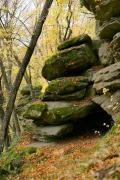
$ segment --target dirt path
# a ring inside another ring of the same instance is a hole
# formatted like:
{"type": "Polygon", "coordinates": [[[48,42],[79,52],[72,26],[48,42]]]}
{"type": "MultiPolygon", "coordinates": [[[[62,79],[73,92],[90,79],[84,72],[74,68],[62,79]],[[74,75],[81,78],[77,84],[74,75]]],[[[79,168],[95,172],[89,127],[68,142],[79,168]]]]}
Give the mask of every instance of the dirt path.
{"type": "MultiPolygon", "coordinates": [[[[75,137],[71,139],[62,141],[58,143],[48,145],[43,147],[38,147],[42,145],[37,143],[37,152],[30,155],[25,156],[23,160],[23,165],[21,171],[18,175],[12,176],[14,175],[8,177],[9,180],[103,180],[101,179],[107,180],[111,180],[120,179],[120,119],[114,125],[112,129],[106,134],[104,136],[90,135],[75,137]]],[[[30,138],[26,134],[26,137],[22,138],[22,141],[18,143],[17,148],[19,149],[27,145],[31,144],[30,138]]]]}
{"type": "Polygon", "coordinates": [[[92,136],[89,135],[77,137],[75,137],[71,139],[62,141],[58,143],[48,145],[40,148],[38,147],[42,145],[38,143],[32,144],[33,145],[37,146],[38,150],[37,153],[28,156],[24,158],[24,167],[23,165],[22,171],[18,176],[14,178],[12,176],[12,180],[16,179],[21,180],[50,180],[48,179],[53,180],[60,179],[60,180],[64,179],[68,180],[69,179],[79,179],[83,168],[89,160],[89,157],[91,157],[95,150],[96,145],[101,136],[91,135],[92,136]]]}

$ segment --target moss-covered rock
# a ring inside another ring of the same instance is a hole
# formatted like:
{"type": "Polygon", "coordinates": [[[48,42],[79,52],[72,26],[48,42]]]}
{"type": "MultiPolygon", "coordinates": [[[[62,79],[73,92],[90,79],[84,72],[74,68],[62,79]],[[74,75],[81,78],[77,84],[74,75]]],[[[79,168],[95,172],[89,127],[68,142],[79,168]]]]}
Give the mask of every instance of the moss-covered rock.
{"type": "Polygon", "coordinates": [[[26,109],[24,113],[23,112],[23,117],[28,118],[26,119],[31,119],[35,120],[39,119],[40,120],[43,115],[47,110],[48,108],[46,103],[39,101],[37,101],[33,103],[26,107],[26,109]]]}
{"type": "Polygon", "coordinates": [[[79,75],[87,69],[91,67],[92,65],[97,64],[97,59],[94,53],[90,48],[88,45],[83,45],[76,47],[60,52],[56,55],[53,56],[46,61],[44,66],[42,70],[42,74],[46,79],[50,80],[65,76],[70,76],[79,75]]]}
{"type": "MultiPolygon", "coordinates": [[[[61,134],[61,126],[63,130],[63,126],[60,125],[65,125],[72,124],[74,128],[74,133],[76,133],[76,129],[78,133],[82,132],[84,130],[88,130],[97,128],[101,128],[104,129],[103,125],[104,123],[109,124],[109,128],[113,124],[112,117],[104,110],[97,104],[87,98],[87,100],[79,101],[52,101],[46,102],[47,106],[48,106],[48,110],[43,113],[41,117],[37,119],[33,119],[32,123],[29,128],[29,131],[33,133],[34,136],[35,134],[35,139],[38,140],[43,141],[42,136],[45,136],[45,133],[52,137],[53,136],[60,136],[57,134],[61,134]],[[34,128],[35,125],[36,128],[34,128]],[[97,116],[97,120],[96,118],[97,116]]],[[[70,127],[69,132],[71,132],[72,131],[70,127]]],[[[66,129],[66,133],[68,132],[66,129]]],[[[63,132],[62,135],[64,134],[63,132]]]]}
{"type": "Polygon", "coordinates": [[[43,117],[43,121],[47,124],[52,125],[58,125],[70,122],[74,122],[81,119],[86,117],[90,114],[95,111],[96,105],[95,103],[82,101],[81,103],[79,102],[71,102],[67,104],[67,107],[66,105],[62,107],[57,107],[49,110],[45,113],[43,117]]]}
{"type": "Polygon", "coordinates": [[[62,50],[67,49],[72,47],[77,46],[84,44],[90,44],[91,46],[92,41],[90,37],[86,34],[82,34],[69,40],[64,41],[63,43],[58,46],[58,50],[62,50]]]}
{"type": "Polygon", "coordinates": [[[85,95],[86,88],[90,83],[89,78],[81,76],[77,76],[79,77],[65,77],[59,78],[55,80],[52,80],[48,86],[48,88],[47,88],[43,97],[43,100],[73,100],[82,99],[85,95]]]}
{"type": "Polygon", "coordinates": [[[67,100],[67,101],[71,100],[69,101],[74,100],[80,100],[84,98],[86,93],[86,88],[82,89],[76,92],[70,93],[72,94],[67,94],[63,95],[55,94],[44,95],[43,100],[45,101],[49,101],[54,100],[52,101],[61,100],[67,100]]]}

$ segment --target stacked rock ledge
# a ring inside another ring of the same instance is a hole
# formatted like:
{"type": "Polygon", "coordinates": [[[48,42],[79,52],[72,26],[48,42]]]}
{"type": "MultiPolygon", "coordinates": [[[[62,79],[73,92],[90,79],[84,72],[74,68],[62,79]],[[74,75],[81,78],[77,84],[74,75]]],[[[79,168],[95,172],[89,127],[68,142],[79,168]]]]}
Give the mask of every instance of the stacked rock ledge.
{"type": "MultiPolygon", "coordinates": [[[[99,90],[99,83],[105,84],[109,82],[118,80],[119,69],[118,66],[120,64],[114,64],[112,68],[108,66],[106,70],[99,64],[98,51],[100,43],[96,41],[92,41],[87,35],[81,35],[78,37],[63,43],[63,44],[58,47],[60,51],[55,55],[50,58],[46,61],[42,71],[43,76],[50,81],[44,93],[42,101],[38,100],[32,104],[29,105],[24,113],[24,117],[27,119],[31,119],[35,127],[31,129],[34,135],[35,133],[36,139],[40,140],[42,136],[46,139],[52,138],[56,138],[58,139],[67,136],[71,134],[81,133],[87,131],[94,131],[98,129],[102,131],[104,130],[108,130],[113,124],[112,114],[107,111],[105,107],[96,100],[97,98],[102,96],[102,88],[108,88],[108,86],[101,86],[99,90]],[[94,47],[96,43],[98,46],[94,47]],[[104,126],[105,123],[108,126],[104,126]]],[[[114,85],[114,94],[119,89],[117,85],[114,85]]]]}
{"type": "Polygon", "coordinates": [[[41,137],[48,138],[59,138],[64,137],[70,134],[73,134],[89,131],[101,130],[99,131],[108,130],[113,125],[115,116],[120,114],[120,0],[105,0],[97,1],[91,0],[93,1],[88,1],[87,5],[83,3],[88,9],[94,13],[96,20],[96,32],[99,39],[93,40],[86,34],[80,35],[64,42],[60,45],[59,45],[57,54],[46,60],[45,64],[42,70],[43,77],[49,81],[48,86],[45,91],[42,101],[38,99],[38,100],[26,107],[24,114],[25,119],[31,119],[34,126],[32,126],[32,132],[39,141],[41,137]]]}
{"type": "MultiPolygon", "coordinates": [[[[100,1],[95,1],[95,9],[94,13],[96,21],[96,33],[99,38],[100,41],[101,39],[101,44],[98,53],[99,58],[101,65],[109,67],[104,68],[93,75],[93,79],[94,83],[93,87],[95,90],[96,94],[94,98],[93,97],[93,101],[100,105],[104,110],[110,114],[110,115],[115,116],[116,112],[120,117],[120,69],[119,71],[120,63],[120,12],[120,1],[118,0],[102,0],[100,1]]],[[[90,5],[93,2],[89,2],[90,5]]]]}
{"type": "Polygon", "coordinates": [[[96,56],[93,51],[88,45],[85,44],[75,47],[62,51],[55,55],[50,58],[46,61],[44,66],[42,72],[43,77],[47,79],[48,80],[52,80],[60,77],[71,76],[75,76],[80,75],[86,70],[92,66],[98,63],[96,56]]]}

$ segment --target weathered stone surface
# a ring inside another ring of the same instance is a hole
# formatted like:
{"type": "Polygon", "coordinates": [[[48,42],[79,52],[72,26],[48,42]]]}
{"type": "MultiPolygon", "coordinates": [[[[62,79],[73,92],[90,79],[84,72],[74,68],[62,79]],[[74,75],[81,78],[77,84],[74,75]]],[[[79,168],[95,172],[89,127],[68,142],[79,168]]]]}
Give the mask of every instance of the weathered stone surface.
{"type": "Polygon", "coordinates": [[[96,14],[96,19],[101,20],[101,21],[108,20],[112,17],[116,17],[120,16],[120,1],[118,0],[101,0],[100,3],[99,1],[97,6],[96,4],[96,9],[95,16],[96,14]]]}
{"type": "Polygon", "coordinates": [[[113,38],[113,40],[111,42],[107,41],[101,41],[103,42],[100,47],[99,50],[99,56],[100,62],[101,64],[106,66],[120,61],[120,33],[117,33],[113,38]]]}
{"type": "Polygon", "coordinates": [[[120,62],[113,64],[107,67],[102,69],[96,73],[95,73],[93,77],[94,85],[93,87],[95,88],[96,92],[101,94],[103,93],[103,89],[105,88],[110,90],[108,91],[115,91],[119,89],[120,89],[120,62]]]}
{"type": "MultiPolygon", "coordinates": [[[[44,131],[49,136],[57,136],[61,134],[62,137],[63,133],[65,136],[66,135],[70,132],[78,133],[82,132],[86,130],[99,129],[105,129],[103,126],[104,123],[109,124],[110,128],[113,122],[111,116],[106,113],[101,107],[92,101],[90,100],[86,100],[84,101],[77,102],[73,101],[69,102],[64,101],[46,102],[47,106],[48,106],[48,110],[46,111],[41,115],[41,107],[40,110],[40,116],[36,116],[38,117],[32,115],[27,118],[33,118],[32,122],[31,120],[27,126],[28,129],[33,132],[34,136],[35,134],[37,135],[37,139],[41,140],[41,136],[45,135],[44,131]],[[38,129],[39,130],[35,129],[35,132],[33,126],[30,126],[31,122],[37,125],[38,129]],[[66,129],[68,126],[69,128],[65,130],[65,134],[63,132],[64,132],[62,129],[62,133],[61,132],[61,127],[64,129],[61,125],[65,125],[66,129]],[[71,124],[70,125],[70,126],[67,125],[71,124]],[[73,129],[74,126],[74,131],[73,129]]],[[[39,110],[38,113],[39,115],[39,110]]]]}
{"type": "Polygon", "coordinates": [[[61,101],[63,102],[60,101],[56,102],[45,102],[47,103],[41,102],[36,102],[31,105],[27,108],[25,114],[24,112],[24,117],[29,119],[33,119],[35,124],[39,126],[39,125],[43,124],[48,125],[58,125],[65,124],[69,122],[74,122],[79,119],[87,117],[90,114],[95,111],[96,107],[96,104],[90,101],[82,101],[78,102],[72,101],[67,102],[61,101]],[[47,109],[48,107],[48,111],[47,109]]]}
{"type": "Polygon", "coordinates": [[[93,102],[89,100],[86,101],[74,102],[47,102],[49,109],[48,115],[44,117],[45,121],[48,121],[45,123],[57,125],[66,123],[71,122],[73,125],[74,123],[75,130],[74,128],[75,134],[77,130],[79,134],[81,132],[82,132],[86,130],[101,128],[104,129],[103,124],[104,123],[109,124],[109,126],[110,128],[113,122],[110,114],[109,116],[100,106],[93,102]],[[96,118],[97,116],[97,120],[96,118]]]}
{"type": "Polygon", "coordinates": [[[58,46],[58,50],[62,50],[67,49],[72,47],[77,46],[84,44],[90,44],[91,45],[92,44],[92,40],[91,40],[90,36],[89,36],[86,34],[82,34],[69,40],[67,40],[58,46]]]}
{"type": "MultiPolygon", "coordinates": [[[[29,96],[31,92],[30,91],[30,87],[27,85],[23,87],[20,92],[21,94],[21,95],[25,96],[29,96]]],[[[33,87],[33,92],[36,96],[37,93],[37,95],[41,93],[42,86],[37,86],[33,87]]]]}
{"type": "Polygon", "coordinates": [[[89,78],[81,76],[76,76],[78,77],[65,77],[59,78],[55,80],[52,80],[48,86],[48,88],[47,88],[43,97],[43,100],[77,100],[82,99],[85,95],[86,90],[87,86],[91,83],[89,79],[89,78]]]}
{"type": "Polygon", "coordinates": [[[59,102],[58,108],[56,104],[56,107],[51,109],[45,114],[44,113],[43,120],[46,124],[53,125],[58,125],[70,122],[74,122],[78,120],[82,119],[88,116],[95,111],[96,107],[96,104],[92,103],[94,102],[87,101],[89,102],[84,101],[80,102],[67,102],[66,104],[62,104],[62,107],[60,107],[60,102],[59,102]]]}
{"type": "Polygon", "coordinates": [[[25,112],[23,114],[24,117],[29,119],[38,120],[36,119],[41,119],[41,118],[43,115],[48,109],[47,104],[45,102],[37,101],[35,102],[31,104],[30,103],[28,107],[27,105],[25,112]]]}
{"type": "Polygon", "coordinates": [[[120,117],[120,90],[116,91],[115,93],[111,94],[107,94],[99,96],[94,97],[93,100],[94,102],[98,104],[108,113],[113,116],[116,114],[118,114],[120,117]]]}
{"type": "Polygon", "coordinates": [[[120,18],[112,18],[108,21],[105,21],[101,26],[100,24],[96,26],[96,32],[98,36],[102,39],[110,39],[111,40],[116,33],[120,32],[120,18]]]}
{"type": "Polygon", "coordinates": [[[110,44],[110,49],[111,49],[114,60],[114,62],[120,62],[120,32],[116,34],[113,38],[113,39],[110,44]]]}
{"type": "Polygon", "coordinates": [[[104,41],[103,42],[100,47],[99,50],[99,54],[98,52],[99,56],[99,59],[101,64],[105,66],[110,65],[114,63],[114,60],[112,50],[110,46],[110,42],[104,41]]]}
{"type": "Polygon", "coordinates": [[[54,94],[44,95],[43,97],[43,101],[47,101],[45,100],[49,101],[54,100],[52,101],[61,100],[67,100],[67,101],[71,100],[69,101],[74,100],[80,100],[84,98],[86,93],[86,89],[85,88],[80,90],[79,90],[70,94],[63,95],[59,95],[58,93],[58,95],[54,94]]]}
{"type": "Polygon", "coordinates": [[[46,61],[42,71],[43,78],[44,77],[49,80],[50,80],[61,77],[66,76],[70,76],[79,75],[87,69],[91,67],[93,65],[98,63],[95,55],[88,45],[83,45],[76,47],[63,51],[58,54],[53,56],[46,61]]]}
{"type": "Polygon", "coordinates": [[[103,68],[103,65],[99,64],[101,65],[94,66],[89,69],[87,69],[83,74],[82,72],[82,76],[83,76],[87,77],[90,81],[91,82],[93,83],[93,75],[97,72],[103,68]]]}
{"type": "Polygon", "coordinates": [[[38,127],[34,125],[32,127],[31,131],[34,135],[34,138],[36,135],[36,139],[41,139],[41,137],[46,138],[60,138],[65,136],[71,133],[72,133],[73,129],[73,124],[69,123],[70,124],[65,124],[57,126],[48,126],[38,127]]]}

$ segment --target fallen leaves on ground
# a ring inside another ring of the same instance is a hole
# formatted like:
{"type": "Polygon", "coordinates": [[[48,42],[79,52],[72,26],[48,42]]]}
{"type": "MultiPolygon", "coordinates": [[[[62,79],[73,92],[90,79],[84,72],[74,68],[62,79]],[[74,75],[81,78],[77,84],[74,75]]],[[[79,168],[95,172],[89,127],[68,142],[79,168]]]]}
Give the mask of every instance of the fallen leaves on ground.
{"type": "Polygon", "coordinates": [[[101,136],[92,135],[84,136],[62,141],[58,143],[44,147],[38,149],[36,153],[26,156],[23,158],[24,164],[22,170],[20,174],[16,176],[9,176],[9,180],[43,180],[51,179],[58,180],[69,180],[67,179],[84,180],[88,179],[92,180],[95,179],[95,180],[105,176],[108,180],[110,175],[111,179],[115,177],[114,166],[117,170],[117,177],[118,175],[118,171],[120,175],[120,165],[119,167],[120,161],[120,125],[118,121],[116,125],[103,137],[101,136]]]}

